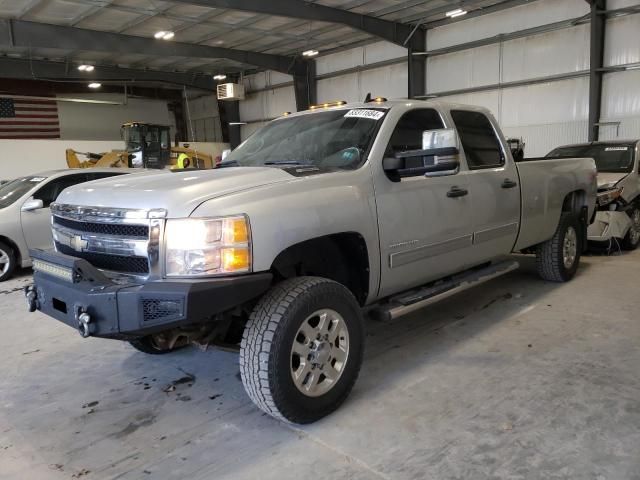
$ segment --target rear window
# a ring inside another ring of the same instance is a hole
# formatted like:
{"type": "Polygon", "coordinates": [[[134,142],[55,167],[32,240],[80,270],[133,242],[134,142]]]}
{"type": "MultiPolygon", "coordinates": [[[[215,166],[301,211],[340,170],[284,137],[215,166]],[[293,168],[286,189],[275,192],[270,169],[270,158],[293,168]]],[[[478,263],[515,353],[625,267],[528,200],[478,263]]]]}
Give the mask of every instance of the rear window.
{"type": "Polygon", "coordinates": [[[597,171],[605,173],[629,173],[633,170],[635,145],[631,144],[598,144],[596,145],[578,145],[574,146],[560,147],[550,152],[547,157],[567,158],[574,157],[581,157],[592,158],[596,161],[597,171]]]}

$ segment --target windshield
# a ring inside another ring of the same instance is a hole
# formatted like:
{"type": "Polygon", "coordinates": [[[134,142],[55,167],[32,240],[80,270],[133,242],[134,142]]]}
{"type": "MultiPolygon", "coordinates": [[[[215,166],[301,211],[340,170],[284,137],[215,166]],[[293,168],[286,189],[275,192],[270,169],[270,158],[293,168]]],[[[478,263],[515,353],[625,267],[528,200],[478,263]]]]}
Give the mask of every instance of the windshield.
{"type": "Polygon", "coordinates": [[[142,139],[141,130],[139,127],[135,127],[127,126],[122,129],[123,138],[125,143],[125,148],[127,152],[134,152],[142,149],[142,139]]]}
{"type": "Polygon", "coordinates": [[[0,209],[7,207],[15,202],[35,186],[45,180],[47,177],[37,176],[30,176],[17,179],[0,186],[0,209]]]}
{"type": "Polygon", "coordinates": [[[384,109],[364,109],[334,110],[281,119],[270,123],[255,133],[228,156],[222,166],[308,165],[324,169],[357,169],[365,157],[386,112],[384,109]]]}
{"type": "Polygon", "coordinates": [[[596,163],[598,172],[609,173],[630,173],[633,168],[635,147],[631,144],[627,145],[617,144],[599,144],[595,145],[582,145],[563,147],[558,148],[549,153],[546,157],[558,157],[562,158],[571,157],[581,157],[594,158],[596,163]]]}

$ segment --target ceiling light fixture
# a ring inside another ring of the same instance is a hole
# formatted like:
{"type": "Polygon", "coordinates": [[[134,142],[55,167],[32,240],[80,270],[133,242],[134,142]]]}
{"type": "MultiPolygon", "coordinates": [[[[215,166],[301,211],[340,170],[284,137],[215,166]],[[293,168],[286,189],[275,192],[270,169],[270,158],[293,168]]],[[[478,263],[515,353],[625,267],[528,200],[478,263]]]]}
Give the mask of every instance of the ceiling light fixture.
{"type": "Polygon", "coordinates": [[[310,57],[318,56],[319,52],[318,50],[311,49],[303,52],[302,53],[303,56],[310,57]]]}
{"type": "Polygon", "coordinates": [[[247,122],[229,122],[229,126],[240,126],[247,125],[247,122]]]}
{"type": "Polygon", "coordinates": [[[465,10],[459,8],[448,12],[447,11],[446,16],[450,18],[454,18],[462,16],[467,14],[468,12],[465,10]]]}
{"type": "Polygon", "coordinates": [[[89,84],[88,87],[92,89],[97,89],[101,87],[102,85],[100,83],[94,82],[89,84]]]}
{"type": "Polygon", "coordinates": [[[157,31],[154,36],[156,39],[169,40],[173,39],[175,37],[175,33],[172,31],[157,31]]]}
{"type": "Polygon", "coordinates": [[[87,72],[91,72],[94,70],[94,66],[92,65],[83,64],[78,66],[78,70],[87,72]]]}
{"type": "Polygon", "coordinates": [[[218,74],[213,77],[215,81],[216,80],[221,81],[226,79],[227,77],[226,75],[222,74],[218,74]]]}

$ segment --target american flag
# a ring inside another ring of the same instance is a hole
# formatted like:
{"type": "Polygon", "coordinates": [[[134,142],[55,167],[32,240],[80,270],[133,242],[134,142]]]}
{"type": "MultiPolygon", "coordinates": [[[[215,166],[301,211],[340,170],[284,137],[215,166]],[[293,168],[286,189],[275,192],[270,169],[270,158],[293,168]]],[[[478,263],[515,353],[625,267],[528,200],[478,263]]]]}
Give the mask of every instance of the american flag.
{"type": "Polygon", "coordinates": [[[0,139],[60,139],[60,129],[57,104],[55,99],[44,99],[21,96],[0,95],[0,139]]]}

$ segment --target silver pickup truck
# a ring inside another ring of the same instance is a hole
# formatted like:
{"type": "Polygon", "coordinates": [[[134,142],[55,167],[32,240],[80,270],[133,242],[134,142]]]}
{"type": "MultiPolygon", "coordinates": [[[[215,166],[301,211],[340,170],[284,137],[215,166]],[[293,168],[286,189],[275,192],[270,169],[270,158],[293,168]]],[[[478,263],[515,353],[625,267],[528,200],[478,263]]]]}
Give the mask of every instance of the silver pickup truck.
{"type": "Polygon", "coordinates": [[[518,267],[511,252],[535,253],[540,276],[551,281],[569,281],[576,272],[596,202],[596,168],[593,158],[514,162],[496,121],[486,109],[444,103],[403,100],[321,107],[275,120],[246,140],[215,170],[128,176],[65,190],[52,209],[55,251],[33,250],[34,284],[25,291],[30,310],[39,310],[77,329],[81,335],[125,340],[146,353],[164,353],[192,342],[203,344],[240,344],[240,373],[248,395],[264,412],[289,422],[309,423],[335,410],[350,393],[362,364],[364,341],[363,306],[386,318],[398,317],[518,267]]]}

